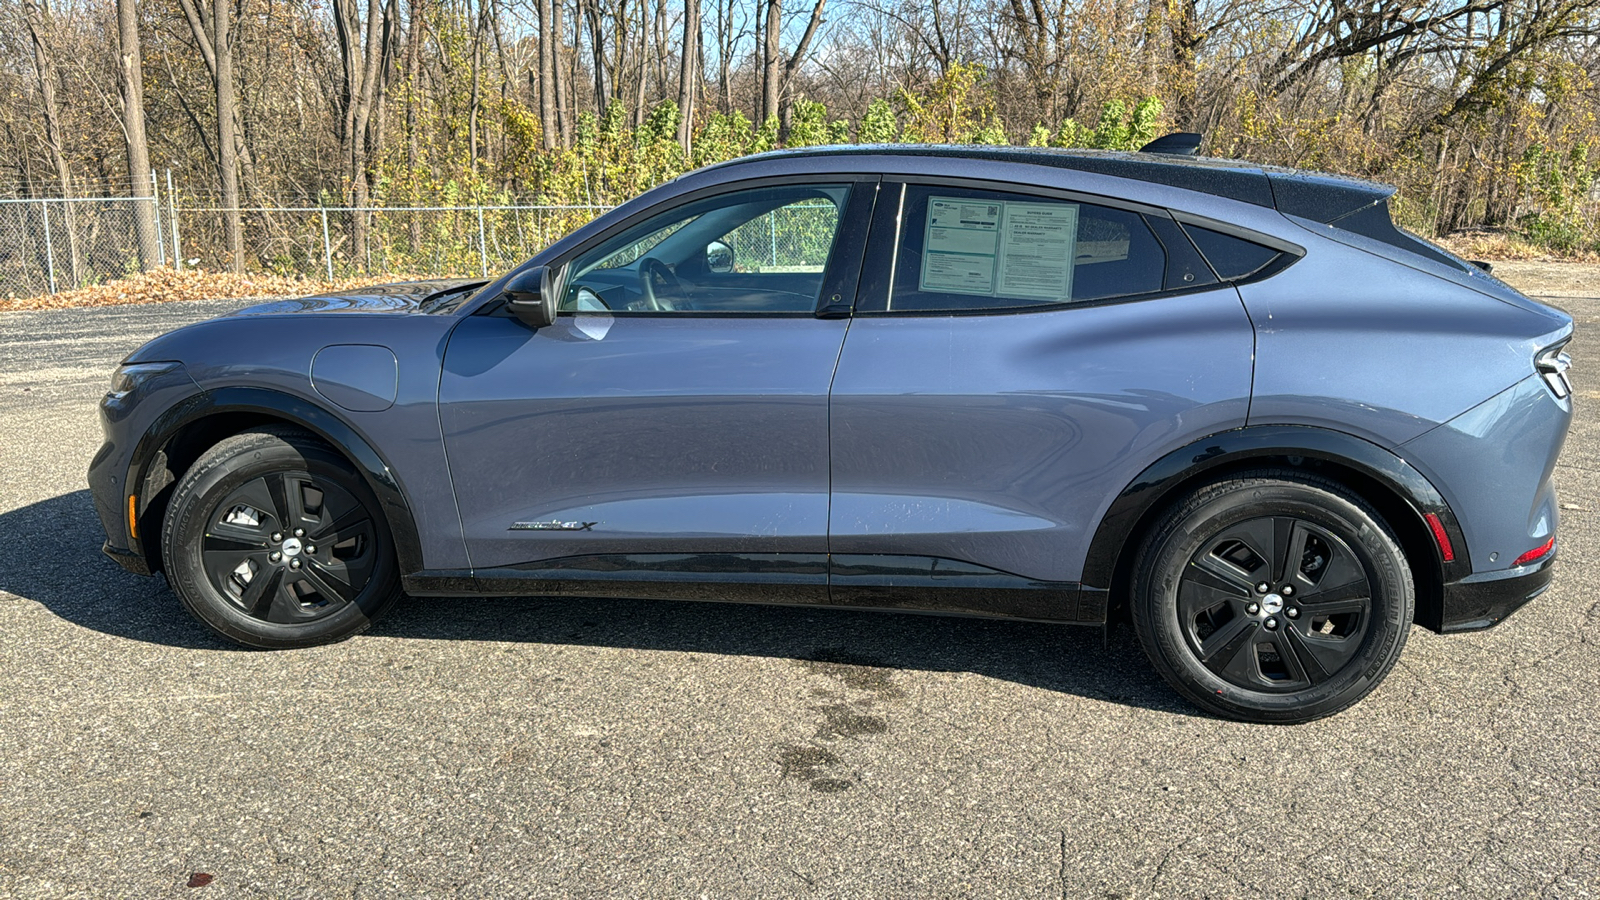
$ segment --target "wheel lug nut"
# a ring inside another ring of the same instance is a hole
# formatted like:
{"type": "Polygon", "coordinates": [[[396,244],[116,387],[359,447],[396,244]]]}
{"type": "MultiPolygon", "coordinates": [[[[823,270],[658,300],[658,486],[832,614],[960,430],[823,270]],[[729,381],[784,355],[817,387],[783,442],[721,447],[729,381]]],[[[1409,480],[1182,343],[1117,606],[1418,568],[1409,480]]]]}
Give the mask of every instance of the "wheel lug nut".
{"type": "Polygon", "coordinates": [[[306,545],[306,552],[309,554],[316,554],[316,549],[315,545],[306,545]]]}
{"type": "Polygon", "coordinates": [[[281,533],[275,532],[271,535],[271,540],[274,542],[281,542],[283,537],[281,533]]]}
{"type": "Polygon", "coordinates": [[[1269,617],[1264,623],[1266,628],[1271,629],[1276,629],[1278,623],[1276,619],[1269,617]]]}
{"type": "Polygon", "coordinates": [[[275,563],[281,561],[281,553],[277,552],[272,552],[269,558],[270,561],[275,563]]]}
{"type": "Polygon", "coordinates": [[[1259,605],[1255,603],[1251,603],[1246,608],[1247,614],[1254,615],[1258,613],[1260,609],[1259,605]]]}
{"type": "Polygon", "coordinates": [[[1290,618],[1298,618],[1300,613],[1298,608],[1291,607],[1286,610],[1286,615],[1290,618]]]}
{"type": "Polygon", "coordinates": [[[305,533],[304,528],[296,528],[294,531],[294,537],[303,537],[305,533]]]}
{"type": "Polygon", "coordinates": [[[1280,592],[1284,596],[1292,596],[1294,592],[1294,589],[1292,585],[1284,585],[1280,592]]]}
{"type": "Polygon", "coordinates": [[[290,561],[290,567],[293,569],[299,569],[301,566],[301,561],[297,558],[290,561]]]}
{"type": "Polygon", "coordinates": [[[1270,586],[1264,582],[1257,584],[1256,589],[1257,593],[1265,594],[1270,590],[1270,586]]]}

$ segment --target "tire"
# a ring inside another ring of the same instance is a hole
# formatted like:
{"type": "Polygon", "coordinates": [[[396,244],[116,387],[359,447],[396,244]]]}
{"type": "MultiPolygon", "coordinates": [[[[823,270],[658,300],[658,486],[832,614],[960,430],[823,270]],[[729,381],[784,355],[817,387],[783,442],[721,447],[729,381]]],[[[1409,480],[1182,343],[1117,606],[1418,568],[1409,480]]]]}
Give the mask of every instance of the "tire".
{"type": "Polygon", "coordinates": [[[374,494],[345,458],[327,443],[304,431],[287,427],[264,427],[223,440],[202,455],[178,481],[165,516],[162,535],[168,582],[188,610],[220,635],[245,646],[263,649],[299,648],[340,641],[365,630],[400,599],[401,591],[391,533],[374,494]]]}
{"type": "Polygon", "coordinates": [[[1415,598],[1409,565],[1391,530],[1371,507],[1335,482],[1299,473],[1274,470],[1243,474],[1196,490],[1172,505],[1149,531],[1137,554],[1131,607],[1136,632],[1151,663],[1176,691],[1198,706],[1223,717],[1257,723],[1299,723],[1325,717],[1353,705],[1377,687],[1400,657],[1413,617],[1415,598]]]}

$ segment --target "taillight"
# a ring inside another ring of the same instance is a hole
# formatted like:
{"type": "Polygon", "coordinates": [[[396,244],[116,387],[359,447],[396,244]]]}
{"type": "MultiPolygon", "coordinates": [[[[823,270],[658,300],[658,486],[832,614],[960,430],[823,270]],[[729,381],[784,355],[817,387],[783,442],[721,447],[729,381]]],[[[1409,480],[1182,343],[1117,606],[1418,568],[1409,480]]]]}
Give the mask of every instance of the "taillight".
{"type": "Polygon", "coordinates": [[[1568,341],[1562,342],[1542,350],[1535,356],[1534,363],[1535,368],[1557,399],[1565,399],[1571,394],[1571,387],[1567,372],[1571,365],[1571,357],[1563,351],[1568,341]]]}
{"type": "Polygon", "coordinates": [[[1551,552],[1556,544],[1553,534],[1544,544],[1526,552],[1517,558],[1513,564],[1513,568],[1518,567],[1537,561],[1551,552]]]}

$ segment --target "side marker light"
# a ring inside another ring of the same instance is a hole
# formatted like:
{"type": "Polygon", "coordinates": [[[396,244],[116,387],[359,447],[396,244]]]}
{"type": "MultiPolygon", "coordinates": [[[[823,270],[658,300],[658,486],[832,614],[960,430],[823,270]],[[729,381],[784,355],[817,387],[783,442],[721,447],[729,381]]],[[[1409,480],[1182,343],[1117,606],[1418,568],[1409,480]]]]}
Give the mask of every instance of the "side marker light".
{"type": "Polygon", "coordinates": [[[1439,548],[1443,561],[1449,562],[1454,560],[1453,546],[1438,516],[1433,513],[1426,513],[1425,517],[1439,548]]]}

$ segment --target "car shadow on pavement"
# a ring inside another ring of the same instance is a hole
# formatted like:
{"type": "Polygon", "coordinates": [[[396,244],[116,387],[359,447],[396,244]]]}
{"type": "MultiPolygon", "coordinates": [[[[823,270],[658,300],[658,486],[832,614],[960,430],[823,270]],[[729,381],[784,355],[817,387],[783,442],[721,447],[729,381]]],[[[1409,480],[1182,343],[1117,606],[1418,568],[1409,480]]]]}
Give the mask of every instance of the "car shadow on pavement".
{"type": "MultiPolygon", "coordinates": [[[[410,638],[571,645],[774,658],[884,671],[964,672],[1115,703],[1184,715],[1197,714],[1165,686],[1148,666],[1129,626],[1114,627],[1106,640],[1098,628],[908,614],[696,602],[563,598],[406,599],[362,638],[410,638]]],[[[0,590],[38,603],[62,619],[91,630],[129,639],[188,649],[236,650],[191,617],[162,579],[131,575],[100,553],[101,528],[88,490],[79,490],[0,514],[0,590]]]]}
{"type": "Polygon", "coordinates": [[[184,648],[222,649],[230,646],[194,624],[161,577],[145,578],[129,574],[99,551],[104,534],[88,490],[78,490],[0,514],[0,590],[39,603],[59,617],[86,628],[121,637],[184,648]]]}

